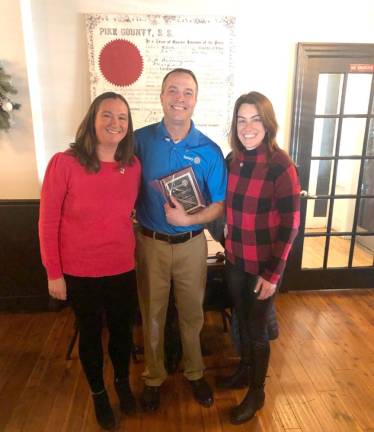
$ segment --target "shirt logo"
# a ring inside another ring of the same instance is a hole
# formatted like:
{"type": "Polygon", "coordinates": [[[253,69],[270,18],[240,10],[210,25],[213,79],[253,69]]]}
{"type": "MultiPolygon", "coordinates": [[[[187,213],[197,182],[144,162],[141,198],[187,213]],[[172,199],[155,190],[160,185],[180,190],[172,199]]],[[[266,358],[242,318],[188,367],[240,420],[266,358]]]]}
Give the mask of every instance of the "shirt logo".
{"type": "Polygon", "coordinates": [[[201,162],[201,158],[199,156],[191,157],[184,155],[183,158],[192,162],[195,164],[200,164],[201,162]]]}

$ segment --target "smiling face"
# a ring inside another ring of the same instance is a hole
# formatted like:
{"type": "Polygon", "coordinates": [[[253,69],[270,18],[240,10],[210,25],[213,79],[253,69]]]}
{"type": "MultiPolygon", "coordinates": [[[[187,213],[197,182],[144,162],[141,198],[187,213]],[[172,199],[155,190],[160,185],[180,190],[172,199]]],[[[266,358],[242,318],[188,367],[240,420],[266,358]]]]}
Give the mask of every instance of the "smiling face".
{"type": "Polygon", "coordinates": [[[95,120],[95,130],[99,148],[100,147],[111,148],[115,151],[120,141],[126,136],[128,128],[128,120],[129,118],[128,109],[125,103],[120,99],[114,99],[110,98],[102,101],[98,109],[95,120]]]}
{"type": "Polygon", "coordinates": [[[175,72],[168,76],[164,84],[162,92],[160,96],[162,106],[164,114],[164,120],[166,124],[184,126],[189,126],[197,99],[197,89],[196,84],[193,79],[189,74],[181,72],[175,72]]]}
{"type": "Polygon", "coordinates": [[[237,116],[237,134],[240,141],[246,150],[251,150],[256,148],[263,142],[265,135],[266,131],[263,124],[262,120],[257,110],[256,105],[253,104],[243,103],[239,108],[237,116]]]}

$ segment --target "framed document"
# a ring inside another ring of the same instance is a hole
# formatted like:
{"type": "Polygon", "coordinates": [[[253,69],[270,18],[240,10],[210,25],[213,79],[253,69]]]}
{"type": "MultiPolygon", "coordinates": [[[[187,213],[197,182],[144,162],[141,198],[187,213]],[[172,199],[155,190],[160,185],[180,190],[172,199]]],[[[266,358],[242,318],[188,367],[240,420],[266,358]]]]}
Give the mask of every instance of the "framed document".
{"type": "Polygon", "coordinates": [[[187,213],[191,214],[197,212],[206,206],[206,202],[202,194],[193,171],[192,167],[186,167],[186,168],[179,170],[159,179],[159,183],[162,191],[166,199],[170,205],[173,205],[170,199],[171,195],[177,199],[183,206],[187,213]]]}

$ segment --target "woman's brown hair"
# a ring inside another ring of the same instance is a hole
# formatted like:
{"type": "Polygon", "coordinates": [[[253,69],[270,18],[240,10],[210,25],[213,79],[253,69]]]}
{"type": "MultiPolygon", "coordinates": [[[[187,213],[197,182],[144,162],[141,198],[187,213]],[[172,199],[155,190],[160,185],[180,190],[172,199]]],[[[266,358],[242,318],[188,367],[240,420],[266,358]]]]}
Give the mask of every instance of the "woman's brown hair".
{"type": "Polygon", "coordinates": [[[68,152],[72,155],[90,172],[97,173],[100,169],[100,163],[96,151],[96,147],[98,143],[95,128],[95,121],[100,105],[104,100],[111,99],[120,99],[126,106],[128,110],[128,129],[125,137],[119,142],[113,159],[119,163],[119,168],[133,163],[134,153],[134,141],[133,126],[130,108],[125,98],[121,95],[114,92],[105,92],[94,99],[89,108],[83,120],[78,128],[76,135],[75,142],[71,144],[68,152]]]}
{"type": "Polygon", "coordinates": [[[237,132],[237,124],[238,112],[241,105],[246,103],[247,104],[255,105],[266,132],[264,139],[267,148],[267,152],[269,160],[274,151],[279,150],[279,147],[276,141],[276,135],[278,127],[273,107],[269,99],[259,92],[252,91],[250,93],[241,95],[237,100],[234,107],[230,132],[230,143],[233,153],[233,159],[237,158],[238,154],[245,149],[239,139],[237,132]]]}

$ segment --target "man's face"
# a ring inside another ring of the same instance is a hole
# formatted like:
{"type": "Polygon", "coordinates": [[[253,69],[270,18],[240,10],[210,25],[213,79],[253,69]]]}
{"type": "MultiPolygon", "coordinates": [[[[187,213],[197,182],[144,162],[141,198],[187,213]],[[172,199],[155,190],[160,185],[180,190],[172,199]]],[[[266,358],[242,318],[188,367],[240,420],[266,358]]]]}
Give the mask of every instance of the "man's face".
{"type": "Polygon", "coordinates": [[[197,99],[197,91],[196,84],[190,74],[177,72],[171,74],[166,80],[164,84],[164,88],[160,96],[161,102],[163,109],[165,122],[170,124],[181,125],[189,123],[192,116],[197,99]]]}

